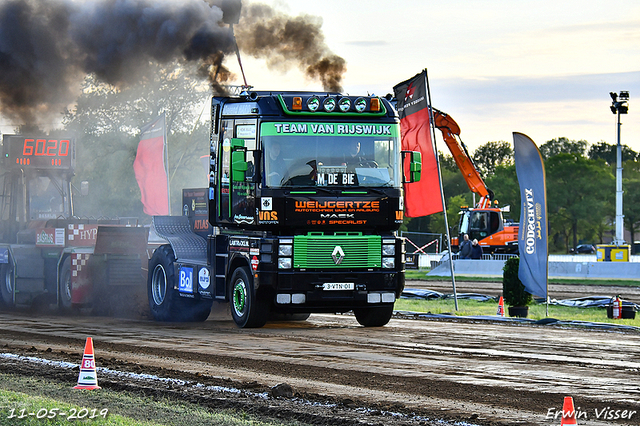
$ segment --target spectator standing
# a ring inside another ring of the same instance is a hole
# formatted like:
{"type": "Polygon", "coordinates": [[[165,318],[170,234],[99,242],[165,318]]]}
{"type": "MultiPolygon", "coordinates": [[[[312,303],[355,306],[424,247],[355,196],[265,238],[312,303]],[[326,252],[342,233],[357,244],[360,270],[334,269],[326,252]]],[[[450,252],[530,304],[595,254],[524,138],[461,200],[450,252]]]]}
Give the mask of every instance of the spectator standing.
{"type": "Polygon", "coordinates": [[[472,242],[471,253],[471,259],[482,259],[482,253],[483,255],[482,247],[478,244],[478,240],[474,239],[472,242]]]}
{"type": "Polygon", "coordinates": [[[470,259],[471,254],[472,250],[472,245],[470,240],[468,234],[464,234],[463,236],[463,240],[460,244],[459,249],[459,258],[462,259],[470,259]]]}

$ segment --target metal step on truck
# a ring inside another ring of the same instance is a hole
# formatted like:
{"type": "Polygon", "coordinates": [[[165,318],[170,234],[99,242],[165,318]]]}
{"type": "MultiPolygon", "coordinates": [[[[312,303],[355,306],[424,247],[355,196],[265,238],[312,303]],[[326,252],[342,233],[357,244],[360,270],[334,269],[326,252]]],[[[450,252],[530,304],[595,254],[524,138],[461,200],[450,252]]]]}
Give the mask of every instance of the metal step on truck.
{"type": "Polygon", "coordinates": [[[399,118],[387,99],[374,96],[349,96],[336,93],[280,92],[245,91],[238,96],[212,97],[209,188],[186,199],[183,216],[155,216],[152,230],[169,242],[156,249],[149,262],[148,289],[149,306],[155,319],[162,321],[203,321],[208,317],[213,302],[229,302],[233,319],[239,327],[262,327],[274,314],[306,319],[310,313],[352,312],[362,326],[383,326],[390,320],[395,302],[405,286],[405,243],[396,233],[403,220],[403,183],[420,180],[420,153],[401,150],[399,118]]]}

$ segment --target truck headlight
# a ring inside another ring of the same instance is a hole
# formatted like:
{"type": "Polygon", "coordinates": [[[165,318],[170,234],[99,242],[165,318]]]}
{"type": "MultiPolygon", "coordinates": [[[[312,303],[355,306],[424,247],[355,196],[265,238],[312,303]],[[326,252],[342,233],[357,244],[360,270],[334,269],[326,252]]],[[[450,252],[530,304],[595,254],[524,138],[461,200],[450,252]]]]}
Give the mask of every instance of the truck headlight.
{"type": "Polygon", "coordinates": [[[292,258],[288,257],[283,257],[278,259],[278,268],[281,269],[291,269],[292,265],[292,258]]]}
{"type": "Polygon", "coordinates": [[[382,258],[382,267],[384,268],[391,269],[395,268],[395,258],[393,257],[386,257],[382,258]]]}
{"type": "Polygon", "coordinates": [[[292,245],[279,245],[278,251],[278,255],[281,256],[291,256],[292,254],[292,245]]]}
{"type": "Polygon", "coordinates": [[[382,245],[382,255],[385,256],[394,256],[395,254],[395,245],[393,244],[386,244],[382,245]]]}

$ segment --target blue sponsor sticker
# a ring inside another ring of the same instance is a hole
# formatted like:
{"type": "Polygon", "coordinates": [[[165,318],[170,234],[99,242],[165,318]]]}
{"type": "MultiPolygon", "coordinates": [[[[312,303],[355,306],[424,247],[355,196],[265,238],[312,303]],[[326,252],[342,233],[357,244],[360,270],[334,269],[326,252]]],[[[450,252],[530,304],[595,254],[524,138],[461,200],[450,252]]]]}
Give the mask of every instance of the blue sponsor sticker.
{"type": "Polygon", "coordinates": [[[187,267],[183,266],[180,270],[179,275],[179,292],[193,294],[193,267],[187,267]]]}

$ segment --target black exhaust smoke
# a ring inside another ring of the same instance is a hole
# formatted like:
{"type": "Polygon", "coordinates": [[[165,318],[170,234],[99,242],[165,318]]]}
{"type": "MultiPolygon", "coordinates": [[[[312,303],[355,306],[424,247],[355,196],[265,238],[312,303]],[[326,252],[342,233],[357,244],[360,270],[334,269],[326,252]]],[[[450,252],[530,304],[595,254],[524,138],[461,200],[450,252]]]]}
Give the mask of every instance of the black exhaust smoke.
{"type": "Polygon", "coordinates": [[[311,78],[320,80],[326,90],[341,90],[342,76],[346,70],[345,61],[328,50],[320,30],[321,22],[313,17],[288,17],[264,5],[241,5],[240,0],[99,0],[84,2],[68,0],[0,0],[0,104],[2,115],[29,124],[42,121],[52,114],[57,114],[74,101],[84,76],[92,72],[102,81],[116,86],[135,83],[151,62],[163,64],[180,59],[198,64],[200,74],[209,78],[215,90],[223,90],[220,85],[233,77],[222,63],[226,55],[234,52],[235,44],[230,24],[240,23],[235,29],[240,49],[258,58],[267,58],[270,67],[287,68],[296,64],[311,78]]]}

